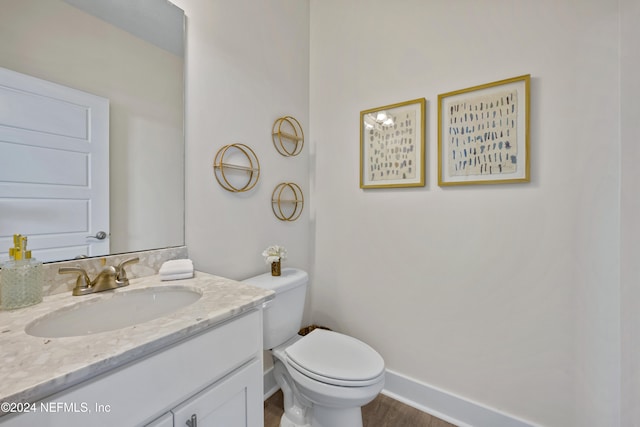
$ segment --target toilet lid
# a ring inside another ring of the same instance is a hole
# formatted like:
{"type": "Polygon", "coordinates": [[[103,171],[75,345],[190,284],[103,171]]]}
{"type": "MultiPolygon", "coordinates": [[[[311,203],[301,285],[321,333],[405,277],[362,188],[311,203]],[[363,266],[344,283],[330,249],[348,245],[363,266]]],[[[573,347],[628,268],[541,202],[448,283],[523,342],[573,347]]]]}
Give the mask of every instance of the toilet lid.
{"type": "Polygon", "coordinates": [[[366,344],[352,337],[338,333],[321,329],[316,329],[289,347],[285,351],[289,364],[303,374],[319,381],[335,385],[358,386],[370,385],[378,381],[384,370],[384,360],[375,350],[366,344]]]}

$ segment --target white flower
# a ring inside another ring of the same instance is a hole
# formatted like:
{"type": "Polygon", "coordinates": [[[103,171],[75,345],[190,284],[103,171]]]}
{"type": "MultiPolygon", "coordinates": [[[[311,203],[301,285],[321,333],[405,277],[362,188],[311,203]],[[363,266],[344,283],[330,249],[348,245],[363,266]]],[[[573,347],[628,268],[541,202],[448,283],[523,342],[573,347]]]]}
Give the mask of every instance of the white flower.
{"type": "Polygon", "coordinates": [[[265,249],[262,254],[265,258],[265,263],[268,264],[286,259],[287,255],[287,251],[284,247],[277,245],[272,245],[265,249]]]}

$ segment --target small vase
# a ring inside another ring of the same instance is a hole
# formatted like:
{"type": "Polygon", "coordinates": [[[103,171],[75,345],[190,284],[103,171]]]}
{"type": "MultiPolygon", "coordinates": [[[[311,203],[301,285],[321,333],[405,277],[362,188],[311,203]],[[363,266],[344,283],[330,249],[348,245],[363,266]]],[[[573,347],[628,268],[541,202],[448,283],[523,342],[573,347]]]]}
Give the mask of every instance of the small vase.
{"type": "Polygon", "coordinates": [[[281,261],[279,260],[271,263],[271,272],[272,276],[280,276],[281,274],[281,261]]]}

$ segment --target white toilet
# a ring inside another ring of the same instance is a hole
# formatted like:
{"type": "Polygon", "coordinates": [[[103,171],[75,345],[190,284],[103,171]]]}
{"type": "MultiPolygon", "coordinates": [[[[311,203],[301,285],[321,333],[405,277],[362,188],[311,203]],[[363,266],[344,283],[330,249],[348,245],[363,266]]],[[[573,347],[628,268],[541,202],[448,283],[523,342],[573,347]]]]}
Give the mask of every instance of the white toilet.
{"type": "Polygon", "coordinates": [[[301,326],[308,279],[308,274],[304,271],[292,268],[284,268],[281,276],[273,276],[269,273],[247,279],[243,282],[259,287],[274,290],[276,294],[274,299],[267,303],[264,312],[264,348],[270,350],[274,359],[274,376],[283,393],[285,411],[280,423],[280,427],[362,427],[361,407],[374,399],[384,386],[384,360],[373,348],[355,338],[342,334],[317,328],[304,337],[297,334],[301,326]]]}

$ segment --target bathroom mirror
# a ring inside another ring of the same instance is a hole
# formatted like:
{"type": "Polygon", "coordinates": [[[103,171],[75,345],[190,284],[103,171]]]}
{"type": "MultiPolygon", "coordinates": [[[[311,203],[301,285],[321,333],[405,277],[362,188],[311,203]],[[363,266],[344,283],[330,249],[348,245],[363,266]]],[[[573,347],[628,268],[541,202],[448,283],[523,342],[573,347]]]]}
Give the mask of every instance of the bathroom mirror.
{"type": "MultiPolygon", "coordinates": [[[[184,245],[184,12],[166,0],[0,0],[0,67],[109,99],[109,254],[184,245]]],[[[29,242],[43,238],[27,230],[16,229],[12,224],[2,223],[0,230],[0,261],[7,258],[5,253],[14,232],[30,236],[29,242]]],[[[47,261],[63,260],[55,257],[55,251],[42,251],[45,255],[37,258],[47,261]]],[[[47,212],[39,212],[40,217],[47,218],[47,212]]]]}

